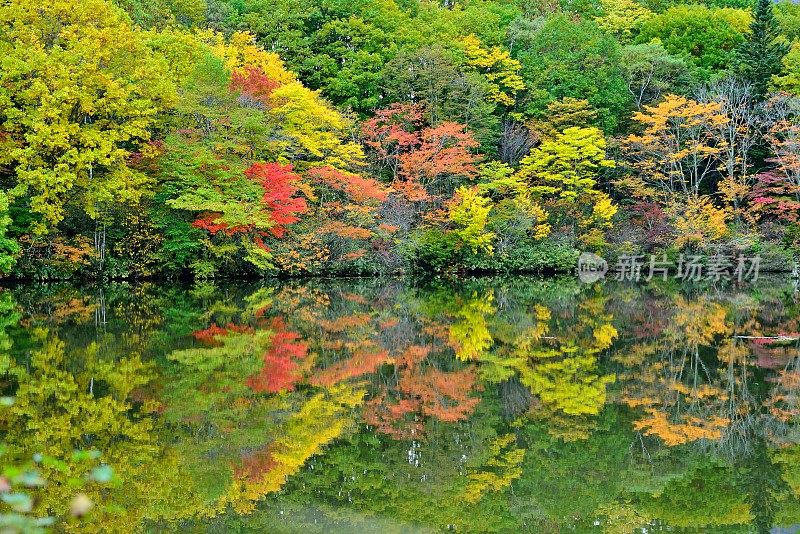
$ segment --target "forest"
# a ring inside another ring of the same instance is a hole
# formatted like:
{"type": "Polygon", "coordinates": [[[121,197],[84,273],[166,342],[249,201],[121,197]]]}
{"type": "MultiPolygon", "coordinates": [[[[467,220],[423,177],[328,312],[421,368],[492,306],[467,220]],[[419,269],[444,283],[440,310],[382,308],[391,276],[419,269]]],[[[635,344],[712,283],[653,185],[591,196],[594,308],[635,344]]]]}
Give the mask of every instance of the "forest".
{"type": "Polygon", "coordinates": [[[5,277],[25,279],[211,278],[322,275],[370,275],[417,272],[552,272],[572,270],[581,250],[612,258],[625,254],[676,256],[724,251],[761,256],[763,270],[790,269],[800,251],[800,4],[763,0],[715,0],[681,3],[670,0],[97,0],[13,0],[0,7],[0,266],[5,277]]]}

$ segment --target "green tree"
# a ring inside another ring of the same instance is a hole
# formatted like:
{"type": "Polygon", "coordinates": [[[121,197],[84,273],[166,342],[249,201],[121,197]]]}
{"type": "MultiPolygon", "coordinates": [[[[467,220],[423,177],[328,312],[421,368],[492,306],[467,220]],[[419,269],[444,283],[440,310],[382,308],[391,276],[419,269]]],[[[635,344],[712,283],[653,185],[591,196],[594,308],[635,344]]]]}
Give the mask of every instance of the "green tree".
{"type": "Polygon", "coordinates": [[[607,131],[612,131],[617,127],[620,116],[630,100],[620,64],[620,46],[614,38],[606,34],[592,21],[573,21],[562,15],[555,15],[547,18],[539,30],[524,28],[511,37],[518,43],[517,59],[522,63],[524,83],[528,88],[527,95],[522,99],[526,112],[533,117],[546,118],[547,103],[566,97],[588,100],[598,113],[599,124],[607,131]]]}
{"type": "Polygon", "coordinates": [[[734,49],[744,41],[751,18],[748,12],[739,9],[723,8],[712,8],[701,5],[677,5],[643,22],[636,43],[649,43],[658,40],[670,54],[684,59],[692,66],[699,77],[707,80],[714,74],[729,67],[734,57],[734,49]]]}
{"type": "Polygon", "coordinates": [[[780,40],[778,23],[773,13],[771,0],[758,0],[755,6],[749,34],[744,42],[740,44],[736,51],[735,67],[739,75],[753,87],[753,95],[756,100],[764,100],[770,79],[781,71],[783,57],[787,54],[789,48],[788,44],[780,40]]]}

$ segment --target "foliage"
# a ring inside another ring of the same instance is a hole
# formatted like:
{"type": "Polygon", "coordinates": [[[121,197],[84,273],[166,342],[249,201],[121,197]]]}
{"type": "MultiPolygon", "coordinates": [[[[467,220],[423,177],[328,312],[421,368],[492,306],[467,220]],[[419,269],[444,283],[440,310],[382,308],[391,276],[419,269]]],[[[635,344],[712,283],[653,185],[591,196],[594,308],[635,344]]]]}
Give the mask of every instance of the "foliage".
{"type": "Polygon", "coordinates": [[[162,74],[166,69],[165,62],[147,49],[140,34],[120,11],[102,0],[94,0],[76,5],[70,1],[50,2],[44,5],[34,2],[17,2],[1,9],[0,20],[3,30],[0,45],[3,61],[0,101],[0,122],[2,130],[0,163],[10,182],[9,192],[12,199],[28,195],[31,212],[37,219],[32,228],[36,234],[46,233],[65,218],[66,203],[74,198],[89,217],[99,219],[116,202],[135,204],[151,187],[148,177],[128,167],[127,160],[133,149],[149,140],[151,127],[158,113],[167,111],[175,102],[174,88],[162,74]]]}
{"type": "Polygon", "coordinates": [[[528,90],[524,100],[526,112],[534,116],[543,117],[548,102],[566,97],[587,99],[598,112],[600,125],[607,131],[612,131],[617,127],[619,114],[627,105],[629,98],[620,67],[620,46],[615,40],[604,33],[591,21],[573,22],[563,15],[548,16],[541,29],[521,32],[514,37],[520,44],[520,51],[517,56],[523,68],[522,75],[528,90]]]}
{"type": "Polygon", "coordinates": [[[708,79],[716,72],[728,68],[734,60],[734,49],[745,41],[745,34],[751,21],[750,15],[746,11],[729,8],[715,8],[702,5],[677,5],[648,19],[641,25],[640,32],[636,39],[636,43],[648,43],[657,39],[670,54],[683,58],[692,66],[699,77],[708,79]]]}
{"type": "Polygon", "coordinates": [[[786,258],[795,244],[797,206],[794,131],[798,115],[800,48],[790,45],[800,33],[796,5],[760,1],[564,0],[556,2],[369,0],[91,0],[75,6],[64,0],[42,6],[25,0],[0,8],[0,190],[0,271],[5,276],[30,279],[195,278],[384,274],[408,271],[571,271],[575,250],[590,249],[615,255],[729,243],[786,258]]]}
{"type": "Polygon", "coordinates": [[[778,24],[773,13],[772,2],[764,0],[758,0],[755,5],[753,18],[747,38],[736,50],[736,70],[743,79],[753,85],[753,91],[756,98],[762,100],[766,97],[768,82],[772,76],[779,73],[781,69],[781,62],[788,50],[788,44],[778,40],[778,24]]]}

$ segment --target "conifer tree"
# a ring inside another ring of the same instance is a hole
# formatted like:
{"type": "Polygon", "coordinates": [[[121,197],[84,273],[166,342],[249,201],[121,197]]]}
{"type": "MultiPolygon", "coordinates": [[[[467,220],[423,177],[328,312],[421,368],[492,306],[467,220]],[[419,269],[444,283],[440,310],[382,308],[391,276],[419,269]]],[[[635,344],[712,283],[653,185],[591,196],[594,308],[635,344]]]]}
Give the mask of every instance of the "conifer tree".
{"type": "Polygon", "coordinates": [[[772,76],[780,72],[783,58],[788,51],[788,44],[777,40],[779,33],[778,25],[772,10],[772,0],[758,0],[754,9],[754,17],[750,27],[751,31],[746,41],[740,44],[736,52],[735,67],[741,77],[752,85],[755,98],[761,100],[765,98],[768,84],[772,76]]]}

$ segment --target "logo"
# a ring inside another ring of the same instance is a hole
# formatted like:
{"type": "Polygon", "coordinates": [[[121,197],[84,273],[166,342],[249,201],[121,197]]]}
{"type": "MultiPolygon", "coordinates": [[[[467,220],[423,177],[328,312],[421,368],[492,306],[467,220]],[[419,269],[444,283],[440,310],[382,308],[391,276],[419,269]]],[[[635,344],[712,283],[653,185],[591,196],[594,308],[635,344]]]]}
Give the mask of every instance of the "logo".
{"type": "Polygon", "coordinates": [[[583,252],[578,259],[578,276],[581,281],[585,283],[593,283],[603,278],[608,271],[608,263],[601,257],[595,254],[588,252],[583,252]]]}

